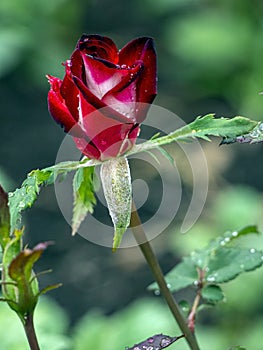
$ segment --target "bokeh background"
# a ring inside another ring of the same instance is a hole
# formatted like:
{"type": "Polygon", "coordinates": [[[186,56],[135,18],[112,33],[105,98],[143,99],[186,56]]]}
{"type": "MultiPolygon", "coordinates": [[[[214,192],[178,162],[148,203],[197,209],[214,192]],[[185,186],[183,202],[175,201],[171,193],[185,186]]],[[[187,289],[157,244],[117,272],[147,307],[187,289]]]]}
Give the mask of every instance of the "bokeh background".
{"type": "MultiPolygon", "coordinates": [[[[212,112],[219,116],[229,117],[241,115],[262,121],[263,97],[259,94],[263,89],[263,4],[261,0],[132,0],[128,1],[112,0],[1,0],[0,5],[0,181],[6,190],[11,191],[19,186],[30,170],[54,164],[58,149],[65,135],[48,114],[46,100],[48,88],[45,73],[63,78],[62,62],[69,58],[76,42],[82,33],[96,33],[110,37],[121,47],[136,36],[154,36],[158,56],[159,93],[155,103],[172,111],[188,122],[197,116],[212,112]]],[[[145,291],[152,278],[137,248],[125,249],[113,254],[110,249],[92,244],[79,236],[71,237],[70,228],[61,214],[55,198],[54,189],[50,187],[43,190],[35,206],[23,216],[26,226],[26,242],[32,246],[40,241],[54,240],[57,244],[49,248],[37,266],[39,271],[52,267],[54,273],[41,279],[43,284],[63,282],[63,287],[49,294],[49,300],[43,300],[37,311],[37,328],[43,349],[79,350],[91,348],[123,349],[155,333],[180,334],[161,299],[145,291]]],[[[209,195],[202,215],[191,231],[184,235],[177,230],[184,213],[179,213],[174,224],[153,242],[163,268],[166,272],[185,254],[205,244],[213,237],[229,229],[236,229],[248,224],[256,223],[263,229],[262,208],[263,175],[262,145],[235,145],[218,147],[218,139],[202,145],[207,157],[210,179],[209,195]]],[[[243,276],[223,287],[228,301],[216,308],[203,311],[199,318],[198,336],[203,349],[223,350],[239,343],[252,350],[262,350],[263,304],[263,273],[259,270],[243,276]]],[[[0,341],[2,350],[27,349],[19,322],[4,305],[0,306],[0,320],[4,327],[0,327],[0,341]]],[[[186,193],[191,192],[191,179],[178,154],[178,163],[186,193]]],[[[262,238],[256,237],[245,243],[263,248],[262,238]]],[[[191,298],[191,291],[183,291],[176,298],[191,298]]],[[[172,348],[180,350],[187,349],[183,340],[172,348]]]]}

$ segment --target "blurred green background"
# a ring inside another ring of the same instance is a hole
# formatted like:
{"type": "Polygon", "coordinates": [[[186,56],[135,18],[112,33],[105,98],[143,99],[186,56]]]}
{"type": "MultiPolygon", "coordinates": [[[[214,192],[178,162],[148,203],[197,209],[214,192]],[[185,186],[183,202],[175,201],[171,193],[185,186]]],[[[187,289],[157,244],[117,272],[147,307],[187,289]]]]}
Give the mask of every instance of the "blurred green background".
{"type": "MultiPolygon", "coordinates": [[[[172,111],[188,122],[200,115],[213,112],[218,116],[230,117],[240,115],[262,121],[263,97],[258,94],[263,90],[263,4],[261,0],[96,0],[91,1],[75,0],[0,0],[0,140],[0,182],[10,191],[19,186],[30,169],[45,167],[54,163],[57,151],[65,135],[48,114],[46,100],[48,88],[45,73],[63,77],[62,62],[69,58],[76,42],[82,33],[96,33],[111,37],[119,47],[137,36],[154,36],[158,55],[159,94],[154,103],[172,111]]],[[[153,280],[137,248],[122,250],[113,255],[109,249],[91,243],[78,236],[71,238],[70,230],[57,205],[53,187],[44,189],[35,207],[25,214],[27,241],[31,246],[40,241],[53,239],[57,243],[46,252],[38,265],[39,271],[52,267],[54,273],[41,279],[43,284],[63,282],[63,287],[51,293],[52,301],[44,301],[37,311],[39,336],[43,349],[123,349],[154,333],[180,334],[161,299],[146,292],[145,288],[153,280]]],[[[176,223],[152,242],[166,272],[186,253],[205,244],[210,239],[228,229],[235,229],[247,224],[258,224],[263,230],[262,215],[263,168],[262,145],[235,145],[218,147],[218,139],[215,143],[203,144],[208,162],[210,181],[209,196],[202,215],[192,230],[185,235],[179,234],[176,223]]],[[[241,344],[252,350],[262,350],[263,304],[263,272],[256,271],[225,286],[227,302],[200,314],[198,332],[203,350],[227,349],[230,345],[241,344]]],[[[6,307],[0,305],[0,319],[4,324],[0,338],[1,347],[7,350],[26,349],[22,332],[15,340],[13,329],[19,322],[6,307]]],[[[186,169],[182,177],[187,194],[191,186],[186,169]]],[[[246,244],[263,247],[262,238],[256,238],[246,244]]],[[[180,350],[187,349],[183,340],[171,347],[180,350]]],[[[191,298],[191,292],[186,291],[177,298],[191,298]]],[[[178,156],[178,166],[184,172],[184,165],[178,156]]],[[[181,221],[180,212],[176,222],[181,221]]]]}

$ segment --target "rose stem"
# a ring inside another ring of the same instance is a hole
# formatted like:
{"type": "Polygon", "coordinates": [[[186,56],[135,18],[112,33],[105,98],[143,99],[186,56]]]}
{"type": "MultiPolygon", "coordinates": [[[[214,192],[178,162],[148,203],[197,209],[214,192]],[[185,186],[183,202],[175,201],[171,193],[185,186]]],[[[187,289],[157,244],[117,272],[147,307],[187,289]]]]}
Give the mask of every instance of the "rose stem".
{"type": "Polygon", "coordinates": [[[187,325],[181,313],[178,305],[174,299],[172,294],[167,286],[164,276],[158,261],[149,242],[148,242],[138,213],[134,201],[132,204],[132,209],[130,227],[137,242],[145,259],[149,266],[162,295],[169,307],[169,308],[185,337],[191,350],[200,350],[196,340],[195,335],[191,331],[187,325]]]}
{"type": "Polygon", "coordinates": [[[204,271],[200,269],[198,269],[198,273],[199,277],[198,282],[198,288],[197,293],[195,298],[190,312],[188,318],[188,326],[191,331],[194,332],[195,326],[195,320],[197,309],[199,305],[201,298],[201,293],[204,285],[203,283],[204,275],[204,271]]]}
{"type": "Polygon", "coordinates": [[[33,313],[29,313],[25,318],[24,323],[24,327],[28,342],[31,350],[40,350],[40,349],[36,335],[34,326],[33,317],[33,313]]]}

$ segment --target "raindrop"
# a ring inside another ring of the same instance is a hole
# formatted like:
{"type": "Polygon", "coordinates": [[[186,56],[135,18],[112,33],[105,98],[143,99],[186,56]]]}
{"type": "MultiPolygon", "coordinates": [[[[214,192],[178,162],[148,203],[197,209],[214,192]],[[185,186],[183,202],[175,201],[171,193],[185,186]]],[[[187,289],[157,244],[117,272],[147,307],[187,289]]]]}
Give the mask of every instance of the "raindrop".
{"type": "Polygon", "coordinates": [[[198,286],[199,283],[198,280],[196,280],[192,283],[196,286],[198,286]]]}
{"type": "Polygon", "coordinates": [[[220,243],[221,246],[224,246],[226,244],[225,240],[222,240],[220,243]]]}
{"type": "Polygon", "coordinates": [[[233,231],[232,234],[233,237],[237,237],[238,236],[238,232],[237,231],[233,231]]]}
{"type": "Polygon", "coordinates": [[[167,283],[167,288],[170,289],[171,288],[171,284],[167,283]]]}
{"type": "Polygon", "coordinates": [[[12,193],[9,193],[9,197],[13,197],[14,196],[14,192],[10,192],[12,193]]]}
{"type": "Polygon", "coordinates": [[[250,249],[250,253],[255,253],[256,251],[256,249],[252,248],[250,249]]]}
{"type": "Polygon", "coordinates": [[[210,282],[214,282],[215,281],[215,277],[213,276],[209,276],[208,278],[207,276],[207,281],[210,282]]]}
{"type": "Polygon", "coordinates": [[[155,290],[154,293],[157,297],[158,296],[160,295],[160,291],[159,290],[155,290]]]}
{"type": "Polygon", "coordinates": [[[225,241],[227,244],[230,240],[230,238],[228,237],[227,238],[226,236],[225,241]]]}
{"type": "Polygon", "coordinates": [[[25,203],[22,201],[20,201],[19,204],[19,208],[24,208],[25,207],[25,203]]]}
{"type": "Polygon", "coordinates": [[[126,64],[122,64],[120,68],[125,69],[127,69],[127,65],[126,64]]]}

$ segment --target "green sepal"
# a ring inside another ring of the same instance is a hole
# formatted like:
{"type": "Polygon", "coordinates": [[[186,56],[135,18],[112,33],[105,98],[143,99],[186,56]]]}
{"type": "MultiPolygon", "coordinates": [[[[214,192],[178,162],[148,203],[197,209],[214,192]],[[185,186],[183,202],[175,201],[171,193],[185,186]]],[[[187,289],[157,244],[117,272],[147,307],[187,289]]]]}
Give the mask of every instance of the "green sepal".
{"type": "Polygon", "coordinates": [[[9,266],[10,264],[20,252],[22,248],[22,240],[23,230],[14,230],[14,236],[6,246],[3,253],[2,264],[2,293],[4,298],[9,300],[8,304],[14,311],[18,312],[17,297],[17,290],[16,285],[13,280],[9,274],[9,266]]]}
{"type": "Polygon", "coordinates": [[[28,314],[33,314],[36,305],[41,291],[39,293],[39,288],[37,279],[33,271],[33,266],[50,243],[51,242],[42,243],[38,244],[35,248],[31,250],[27,248],[21,250],[22,243],[21,239],[22,231],[17,233],[15,237],[6,247],[3,258],[3,274],[2,289],[4,298],[12,309],[15,311],[23,322],[28,314]]]}
{"type": "Polygon", "coordinates": [[[114,226],[113,251],[115,251],[120,245],[122,237],[125,232],[130,224],[131,211],[132,197],[132,189],[130,171],[128,161],[126,158],[116,158],[106,162],[101,165],[101,171],[100,173],[102,185],[109,212],[114,226]]]}
{"type": "Polygon", "coordinates": [[[94,171],[96,167],[87,167],[85,168],[81,168],[76,171],[73,181],[73,187],[74,203],[73,207],[72,230],[72,236],[76,233],[81,223],[85,218],[88,213],[93,213],[93,209],[96,202],[96,198],[94,193],[97,188],[97,184],[96,175],[94,171]]]}

